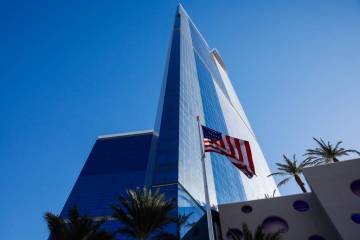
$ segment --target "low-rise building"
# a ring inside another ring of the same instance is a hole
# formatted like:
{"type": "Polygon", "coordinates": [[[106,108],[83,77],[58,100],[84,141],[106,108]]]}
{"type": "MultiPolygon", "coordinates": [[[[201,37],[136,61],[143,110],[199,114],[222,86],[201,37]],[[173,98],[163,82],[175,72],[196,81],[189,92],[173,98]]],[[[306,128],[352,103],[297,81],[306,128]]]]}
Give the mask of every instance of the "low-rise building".
{"type": "Polygon", "coordinates": [[[304,171],[304,175],[311,189],[309,193],[264,199],[220,205],[219,210],[223,239],[233,240],[232,234],[236,234],[241,235],[242,224],[246,223],[253,232],[257,226],[262,225],[263,229],[268,232],[282,231],[284,239],[299,240],[360,240],[360,159],[353,160],[307,168],[304,171]]]}

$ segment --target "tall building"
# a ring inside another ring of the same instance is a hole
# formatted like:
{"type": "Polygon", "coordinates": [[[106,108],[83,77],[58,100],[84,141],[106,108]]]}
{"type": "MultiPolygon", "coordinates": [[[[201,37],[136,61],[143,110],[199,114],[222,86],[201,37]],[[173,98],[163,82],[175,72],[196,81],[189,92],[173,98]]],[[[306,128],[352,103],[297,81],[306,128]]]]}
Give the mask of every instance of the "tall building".
{"type": "MultiPolygon", "coordinates": [[[[276,186],[274,179],[266,177],[270,174],[269,169],[252,129],[228,76],[224,62],[217,50],[211,49],[182,6],[178,6],[172,31],[157,116],[154,131],[131,134],[100,137],[97,141],[84,167],[64,208],[62,215],[66,215],[67,209],[76,203],[83,211],[95,216],[107,216],[111,214],[110,206],[116,199],[116,195],[120,193],[126,188],[145,185],[160,189],[169,197],[177,199],[178,213],[183,215],[191,213],[189,221],[194,224],[184,226],[181,230],[182,237],[190,239],[206,239],[202,230],[194,229],[194,225],[202,226],[206,224],[204,220],[204,212],[205,193],[201,160],[201,144],[196,117],[200,116],[202,124],[221,132],[250,142],[257,176],[249,179],[230,163],[226,157],[211,153],[206,155],[206,168],[210,201],[214,209],[220,204],[263,198],[266,193],[272,193],[276,186]],[[130,146],[142,146],[143,151],[131,151],[130,146]]],[[[116,227],[108,223],[110,228],[116,227]]]]}

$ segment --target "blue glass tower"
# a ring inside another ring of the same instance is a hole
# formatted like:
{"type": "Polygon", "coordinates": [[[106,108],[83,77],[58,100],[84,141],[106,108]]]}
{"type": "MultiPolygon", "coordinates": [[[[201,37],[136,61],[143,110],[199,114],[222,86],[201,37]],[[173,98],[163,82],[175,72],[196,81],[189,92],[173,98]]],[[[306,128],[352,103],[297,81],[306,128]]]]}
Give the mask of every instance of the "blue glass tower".
{"type": "MultiPolygon", "coordinates": [[[[204,206],[205,194],[201,161],[201,144],[196,117],[199,116],[203,124],[213,129],[250,142],[257,175],[250,180],[237,169],[223,156],[211,153],[206,155],[206,164],[207,182],[211,205],[215,211],[218,204],[263,198],[266,193],[272,193],[276,186],[273,179],[267,177],[270,173],[267,163],[262,153],[253,131],[229,79],[224,62],[217,50],[211,49],[184,9],[179,5],[176,14],[172,32],[155,126],[153,131],[126,135],[102,137],[98,139],[85,165],[61,214],[66,217],[67,209],[75,204],[79,206],[81,211],[96,217],[112,215],[109,205],[116,201],[116,196],[126,189],[146,185],[153,188],[158,188],[168,196],[177,199],[177,210],[179,215],[189,215],[188,224],[184,224],[180,230],[183,239],[207,239],[207,232],[204,206]],[[139,146],[143,151],[130,151],[133,145],[139,146]]],[[[116,222],[110,221],[105,228],[111,230],[117,227],[116,222]]]]}
{"type": "Polygon", "coordinates": [[[172,33],[165,74],[155,128],[155,132],[159,133],[158,141],[152,147],[154,152],[150,159],[147,181],[148,185],[161,188],[178,199],[179,214],[186,214],[197,210],[198,214],[191,215],[201,217],[201,207],[205,201],[204,196],[204,188],[201,164],[201,146],[196,117],[200,116],[204,125],[227,134],[249,141],[252,149],[257,176],[250,180],[238,170],[224,157],[217,154],[207,154],[206,161],[206,167],[211,204],[215,207],[219,204],[260,198],[278,188],[273,179],[267,177],[270,173],[267,163],[262,153],[253,131],[229,79],[224,62],[217,50],[211,49],[182,6],[178,6],[172,33]]]}

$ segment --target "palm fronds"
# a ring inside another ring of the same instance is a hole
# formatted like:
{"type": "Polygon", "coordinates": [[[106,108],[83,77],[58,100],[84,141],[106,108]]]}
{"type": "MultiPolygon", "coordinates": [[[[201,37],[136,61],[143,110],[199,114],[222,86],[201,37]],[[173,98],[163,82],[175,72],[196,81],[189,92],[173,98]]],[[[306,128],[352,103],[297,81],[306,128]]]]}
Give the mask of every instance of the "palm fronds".
{"type": "Polygon", "coordinates": [[[283,186],[284,185],[290,181],[291,177],[288,177],[280,181],[277,185],[279,187],[283,186]]]}
{"type": "Polygon", "coordinates": [[[306,190],[300,176],[303,172],[304,168],[310,166],[314,165],[313,161],[308,159],[306,159],[302,161],[298,164],[297,159],[296,161],[296,157],[294,154],[292,159],[289,158],[285,155],[283,155],[283,159],[285,163],[276,163],[277,169],[279,171],[270,174],[268,177],[273,176],[279,176],[286,177],[277,184],[278,188],[284,185],[289,182],[292,177],[295,178],[295,179],[297,183],[300,187],[303,192],[306,192],[306,190]]]}
{"type": "Polygon", "coordinates": [[[107,232],[101,229],[101,227],[106,220],[107,219],[100,219],[99,221],[95,221],[94,219],[87,215],[81,216],[78,211],[76,207],[74,207],[69,209],[69,218],[65,219],[59,216],[53,214],[49,212],[45,214],[44,218],[47,222],[51,237],[52,240],[66,240],[70,239],[77,240],[113,240],[114,238],[113,234],[107,232]]]}
{"type": "Polygon", "coordinates": [[[232,239],[236,240],[240,239],[243,240],[280,240],[282,239],[281,234],[280,232],[272,233],[265,233],[261,225],[257,226],[254,233],[252,233],[247,225],[248,224],[243,224],[242,227],[242,235],[243,236],[239,237],[239,234],[233,236],[236,237],[232,239]]]}
{"type": "Polygon", "coordinates": [[[275,196],[275,194],[277,190],[278,189],[274,189],[272,193],[273,194],[267,194],[266,192],[265,197],[267,199],[274,198],[275,196]]]}
{"type": "Polygon", "coordinates": [[[307,161],[308,160],[318,165],[319,164],[338,162],[338,157],[347,156],[351,153],[355,153],[359,155],[360,155],[360,152],[356,150],[352,149],[346,149],[340,146],[342,143],[342,141],[337,142],[334,147],[329,141],[327,142],[320,138],[320,140],[313,138],[315,142],[316,142],[318,146],[316,148],[312,149],[307,149],[305,154],[303,155],[307,157],[307,161]]]}
{"type": "Polygon", "coordinates": [[[175,208],[174,200],[166,200],[164,195],[157,190],[154,192],[145,188],[142,189],[138,188],[135,190],[127,190],[125,196],[120,196],[118,205],[113,205],[112,207],[114,212],[113,217],[120,221],[122,226],[116,231],[119,233],[130,236],[136,239],[148,239],[150,235],[161,232],[165,226],[172,223],[176,223],[176,218],[171,215],[171,211],[175,208]]]}

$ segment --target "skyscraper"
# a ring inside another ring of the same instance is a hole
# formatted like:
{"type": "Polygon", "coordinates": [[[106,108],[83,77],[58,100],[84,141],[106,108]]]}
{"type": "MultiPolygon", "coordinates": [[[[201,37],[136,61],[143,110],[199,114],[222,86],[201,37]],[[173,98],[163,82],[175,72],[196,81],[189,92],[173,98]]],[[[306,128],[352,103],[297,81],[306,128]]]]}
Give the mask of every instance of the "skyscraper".
{"type": "MultiPolygon", "coordinates": [[[[170,43],[156,121],[154,131],[126,135],[102,137],[98,139],[62,212],[64,217],[69,206],[76,204],[80,207],[82,212],[87,212],[94,216],[106,216],[112,213],[109,206],[124,189],[142,185],[160,189],[169,197],[177,199],[178,213],[182,215],[191,214],[189,221],[199,226],[204,225],[204,212],[205,193],[201,163],[201,144],[196,117],[200,116],[202,124],[221,132],[250,142],[257,175],[250,180],[236,168],[223,156],[211,153],[206,155],[206,169],[208,180],[208,187],[211,205],[216,209],[217,204],[263,198],[265,193],[271,193],[276,187],[274,180],[267,177],[270,173],[267,163],[257,142],[256,138],[227,74],[225,64],[217,50],[211,49],[182,6],[178,6],[172,31],[170,43]],[[134,153],[128,149],[131,144],[139,144],[144,151],[134,153]],[[136,182],[120,182],[132,173],[136,182]],[[129,157],[138,163],[129,161],[129,157]]],[[[195,239],[205,239],[201,230],[194,230],[194,224],[189,224],[182,227],[181,233],[184,238],[195,239]]],[[[109,224],[109,229],[116,227],[109,224]]]]}

